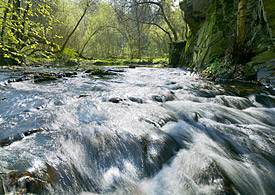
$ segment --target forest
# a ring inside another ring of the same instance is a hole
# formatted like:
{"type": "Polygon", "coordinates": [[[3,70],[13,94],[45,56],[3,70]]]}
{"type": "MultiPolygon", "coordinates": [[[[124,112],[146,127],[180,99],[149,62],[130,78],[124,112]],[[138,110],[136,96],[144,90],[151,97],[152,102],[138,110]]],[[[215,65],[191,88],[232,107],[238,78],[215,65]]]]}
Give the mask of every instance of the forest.
{"type": "Polygon", "coordinates": [[[55,58],[63,60],[75,59],[79,58],[86,59],[137,59],[146,58],[150,59],[159,58],[168,58],[169,42],[185,40],[189,33],[187,25],[183,20],[184,14],[180,9],[178,4],[171,0],[161,1],[139,1],[135,0],[131,1],[126,0],[120,1],[113,0],[109,1],[89,0],[37,0],[33,1],[19,0],[0,0],[1,5],[0,14],[1,20],[0,33],[0,59],[2,63],[9,64],[21,64],[29,58],[55,58]]]}

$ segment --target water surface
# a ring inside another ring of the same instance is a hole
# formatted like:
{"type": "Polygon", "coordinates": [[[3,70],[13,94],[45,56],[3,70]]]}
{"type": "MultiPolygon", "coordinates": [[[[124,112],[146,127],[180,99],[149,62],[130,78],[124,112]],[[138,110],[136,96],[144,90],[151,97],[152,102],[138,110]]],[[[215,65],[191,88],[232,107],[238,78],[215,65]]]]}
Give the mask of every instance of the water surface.
{"type": "Polygon", "coordinates": [[[272,194],[275,190],[275,97],[271,91],[262,87],[237,84],[226,85],[207,81],[192,73],[179,69],[135,68],[137,69],[126,69],[116,75],[105,78],[95,77],[79,71],[76,77],[59,79],[53,82],[35,83],[31,80],[7,83],[8,79],[21,77],[16,72],[4,70],[0,72],[0,140],[41,128],[43,132],[35,133],[0,148],[0,173],[8,192],[19,190],[5,182],[4,173],[28,171],[35,174],[35,177],[45,181],[37,193],[42,194],[146,194],[151,195],[192,194],[272,194]]]}

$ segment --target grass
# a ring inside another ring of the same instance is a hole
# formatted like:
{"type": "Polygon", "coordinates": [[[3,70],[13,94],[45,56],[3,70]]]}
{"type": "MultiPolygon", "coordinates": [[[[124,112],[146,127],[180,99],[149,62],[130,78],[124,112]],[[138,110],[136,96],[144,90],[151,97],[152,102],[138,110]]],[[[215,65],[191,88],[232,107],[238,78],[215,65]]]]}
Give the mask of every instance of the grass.
{"type": "Polygon", "coordinates": [[[28,65],[40,66],[41,65],[46,64],[62,66],[78,67],[82,68],[89,67],[92,65],[96,67],[107,66],[120,65],[122,66],[132,64],[141,64],[139,65],[146,64],[150,65],[157,64],[168,64],[168,58],[157,58],[151,59],[153,58],[133,59],[100,59],[90,60],[78,58],[73,58],[69,60],[75,62],[79,65],[75,65],[69,66],[71,65],[66,65],[66,61],[57,59],[58,58],[48,58],[50,59],[45,58],[27,57],[26,61],[28,65]]]}

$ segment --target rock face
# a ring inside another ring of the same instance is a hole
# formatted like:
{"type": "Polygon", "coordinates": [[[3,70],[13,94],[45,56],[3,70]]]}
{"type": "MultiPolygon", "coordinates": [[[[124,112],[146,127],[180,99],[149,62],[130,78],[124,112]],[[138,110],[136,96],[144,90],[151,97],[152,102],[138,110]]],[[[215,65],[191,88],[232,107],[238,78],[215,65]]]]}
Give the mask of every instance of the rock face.
{"type": "MultiPolygon", "coordinates": [[[[204,68],[205,64],[210,60],[212,56],[224,57],[230,53],[230,50],[234,50],[234,45],[236,45],[237,27],[238,1],[230,0],[185,0],[180,2],[180,8],[184,11],[185,21],[188,25],[192,34],[188,39],[184,48],[179,52],[180,60],[173,65],[193,67],[199,69],[204,68]]],[[[275,0],[247,0],[246,37],[246,42],[253,52],[254,59],[253,57],[249,65],[255,68],[259,64],[267,63],[270,61],[274,62],[275,54],[275,10],[275,0]],[[262,56],[264,53],[268,53],[263,60],[262,56]]],[[[270,64],[266,66],[270,69],[274,69],[275,66],[270,64]]]]}

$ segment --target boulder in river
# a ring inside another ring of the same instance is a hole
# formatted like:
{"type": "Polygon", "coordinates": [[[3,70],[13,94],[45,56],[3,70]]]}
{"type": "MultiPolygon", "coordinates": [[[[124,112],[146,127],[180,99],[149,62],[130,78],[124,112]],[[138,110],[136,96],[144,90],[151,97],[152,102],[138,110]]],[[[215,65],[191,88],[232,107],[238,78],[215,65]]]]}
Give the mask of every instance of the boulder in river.
{"type": "Polygon", "coordinates": [[[40,75],[35,75],[34,77],[34,81],[35,83],[42,82],[54,81],[57,80],[57,76],[54,74],[44,74],[40,75]]]}

